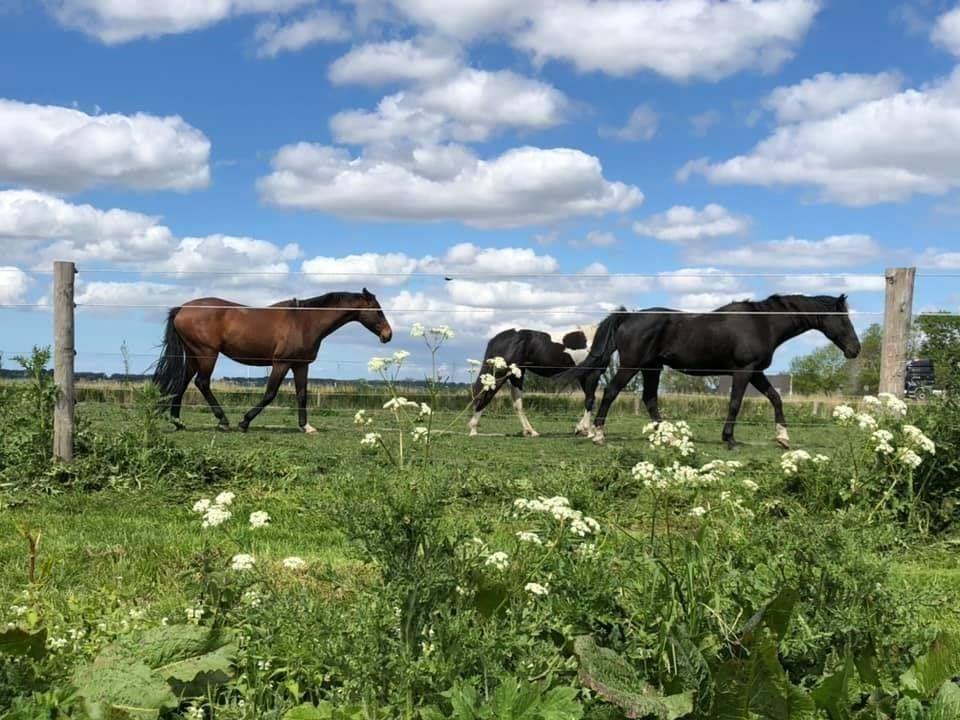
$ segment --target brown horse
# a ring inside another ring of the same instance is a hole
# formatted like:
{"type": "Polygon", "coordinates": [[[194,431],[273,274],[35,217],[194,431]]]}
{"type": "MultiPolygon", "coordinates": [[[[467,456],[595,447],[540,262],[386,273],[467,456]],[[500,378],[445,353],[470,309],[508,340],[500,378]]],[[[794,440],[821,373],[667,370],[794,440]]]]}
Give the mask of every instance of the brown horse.
{"type": "Polygon", "coordinates": [[[163,351],[154,375],[154,381],[168,400],[173,422],[181,430],[184,426],[180,419],[182,398],[192,379],[212,409],[221,429],[229,429],[227,417],[210,389],[211,377],[220,353],[239,363],[256,366],[272,366],[265,393],[260,403],[249,410],[238,426],[245,432],[252,421],[275,397],[284,378],[293,369],[301,430],[311,435],[317,431],[307,423],[307,377],[309,364],[315,360],[322,340],[349,322],[359,322],[386,343],[392,339],[392,330],[375,296],[364,288],[362,293],[335,292],[303,300],[288,300],[263,308],[252,308],[218,298],[199,298],[169,311],[163,351]]]}

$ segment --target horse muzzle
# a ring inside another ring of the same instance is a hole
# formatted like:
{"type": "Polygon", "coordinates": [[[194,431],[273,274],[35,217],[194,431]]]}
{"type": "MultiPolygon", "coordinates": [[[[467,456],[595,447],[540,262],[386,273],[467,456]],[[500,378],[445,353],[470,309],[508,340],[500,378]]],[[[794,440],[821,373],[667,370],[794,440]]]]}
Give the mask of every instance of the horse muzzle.
{"type": "Polygon", "coordinates": [[[379,333],[380,341],[383,344],[390,342],[392,338],[392,330],[388,328],[383,330],[379,333]]]}

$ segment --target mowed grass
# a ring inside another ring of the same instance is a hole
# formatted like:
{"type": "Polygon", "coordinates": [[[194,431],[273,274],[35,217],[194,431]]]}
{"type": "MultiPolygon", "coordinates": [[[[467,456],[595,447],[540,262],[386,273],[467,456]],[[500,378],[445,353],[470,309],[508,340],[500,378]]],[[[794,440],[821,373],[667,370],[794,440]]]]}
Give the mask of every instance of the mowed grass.
{"type": "MultiPolygon", "coordinates": [[[[340,530],[329,511],[337,481],[363,484],[383,469],[384,455],[363,450],[358,442],[366,431],[391,432],[384,412],[371,412],[378,422],[364,429],[354,425],[352,410],[311,408],[310,421],[320,432],[310,437],[299,432],[294,408],[267,409],[247,433],[216,431],[213,415],[203,407],[185,408],[186,431],[163,433],[177,444],[258,463],[257,480],[236,476],[217,486],[184,488],[164,485],[29,497],[4,511],[0,541],[0,577],[8,589],[23,587],[26,580],[26,544],[14,528],[23,521],[41,532],[40,564],[43,592],[66,604],[88,605],[88,597],[106,592],[154,608],[158,616],[180,612],[189,603],[181,578],[204,545],[198,517],[189,511],[194,500],[228,489],[238,493],[233,510],[240,519],[232,531],[239,552],[253,550],[258,557],[306,556],[342,574],[363,573],[361,555],[340,530]],[[247,513],[265,508],[273,518],[269,532],[253,532],[244,526],[247,513]]],[[[456,515],[483,524],[510,493],[462,497],[457,482],[477,473],[533,494],[550,487],[559,473],[588,485],[596,473],[629,468],[644,456],[647,443],[641,432],[648,419],[624,404],[608,421],[606,446],[600,447],[572,433],[580,412],[528,412],[540,438],[523,438],[516,415],[508,408],[483,415],[480,438],[466,437],[467,413],[436,412],[432,427],[439,432],[431,452],[449,470],[456,515]]],[[[960,629],[960,567],[950,545],[936,548],[911,548],[893,563],[894,580],[902,592],[923,597],[921,624],[960,629]]],[[[731,453],[719,439],[723,422],[719,417],[688,418],[701,459],[739,459],[753,470],[777,473],[780,450],[773,441],[774,429],[769,405],[756,404],[736,430],[741,446],[731,453]]],[[[82,404],[77,411],[87,432],[108,434],[137,427],[137,415],[132,409],[106,404],[82,404]]],[[[806,420],[790,428],[794,446],[815,453],[832,453],[851,431],[823,421],[806,420]]],[[[610,512],[636,519],[644,512],[637,498],[623,500],[622,508],[614,495],[610,512]]],[[[237,407],[227,411],[234,426],[243,414],[237,407]]],[[[662,405],[666,417],[672,416],[669,398],[662,405]]]]}

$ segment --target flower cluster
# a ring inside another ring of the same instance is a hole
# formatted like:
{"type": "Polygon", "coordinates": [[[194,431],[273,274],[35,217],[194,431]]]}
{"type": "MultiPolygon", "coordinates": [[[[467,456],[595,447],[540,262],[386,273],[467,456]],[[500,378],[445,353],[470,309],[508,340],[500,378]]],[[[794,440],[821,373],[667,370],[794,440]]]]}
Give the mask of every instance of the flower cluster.
{"type": "Polygon", "coordinates": [[[356,412],[353,420],[354,424],[362,426],[372,425],[374,419],[366,416],[366,410],[361,409],[356,412]]]}
{"type": "Polygon", "coordinates": [[[255,564],[255,559],[252,555],[246,554],[235,554],[231,561],[231,569],[235,571],[244,571],[252,569],[255,564]]]}
{"type": "Polygon", "coordinates": [[[833,409],[832,417],[842,426],[852,425],[856,418],[857,413],[853,408],[848,405],[839,405],[833,409]]]}
{"type": "Polygon", "coordinates": [[[255,511],[249,515],[249,521],[251,529],[257,529],[269,526],[270,518],[269,514],[264,511],[255,511]]]}
{"type": "Polygon", "coordinates": [[[537,533],[530,531],[520,531],[515,534],[520,542],[531,543],[537,545],[543,545],[542,540],[537,533]]]}
{"type": "Polygon", "coordinates": [[[479,379],[480,379],[481,386],[484,391],[493,391],[496,387],[496,379],[494,375],[489,373],[485,373],[480,375],[479,379]]]}
{"type": "Polygon", "coordinates": [[[891,455],[895,452],[892,443],[894,438],[894,434],[888,430],[884,429],[879,429],[873,432],[871,436],[875,443],[875,453],[886,455],[891,455]]]}
{"type": "Polygon", "coordinates": [[[924,452],[930,455],[935,455],[936,451],[936,446],[934,442],[915,426],[907,424],[903,426],[902,430],[909,446],[913,449],[920,452],[924,452]]]}
{"type": "Polygon", "coordinates": [[[219,526],[228,520],[233,515],[227,508],[232,502],[236,495],[233,492],[226,491],[221,493],[212,501],[207,498],[203,498],[194,503],[191,511],[203,515],[202,527],[207,528],[219,526]]]}
{"type": "Polygon", "coordinates": [[[416,443],[426,442],[429,436],[429,429],[425,426],[417,426],[411,431],[412,441],[416,443]]]}
{"type": "Polygon", "coordinates": [[[306,561],[299,557],[295,556],[291,556],[284,559],[281,564],[284,568],[295,571],[299,571],[305,569],[307,564],[306,561]]]}
{"type": "Polygon", "coordinates": [[[360,441],[360,445],[364,447],[375,447],[381,440],[382,437],[379,433],[371,432],[366,434],[360,441]]]}
{"type": "Polygon", "coordinates": [[[784,452],[781,458],[781,467],[785,475],[790,476],[796,474],[799,470],[800,465],[809,462],[818,465],[825,463],[829,461],[829,457],[821,454],[813,455],[803,449],[784,452]]]}
{"type": "Polygon", "coordinates": [[[534,500],[519,498],[514,501],[514,508],[520,512],[544,513],[550,515],[562,523],[569,521],[569,526],[572,533],[580,537],[597,533],[600,528],[599,524],[595,519],[583,515],[581,511],[571,508],[567,498],[562,496],[556,496],[548,498],[542,496],[534,500]]]}
{"type": "Polygon", "coordinates": [[[742,463],[738,461],[730,461],[714,460],[698,468],[680,464],[677,460],[669,466],[661,469],[647,461],[641,461],[632,468],[632,476],[648,489],[663,490],[673,487],[697,488],[711,485],[726,477],[729,473],[742,467],[742,463]]]}
{"type": "Polygon", "coordinates": [[[524,590],[535,596],[546,596],[549,592],[549,586],[540,584],[535,582],[529,582],[524,586],[524,590]]]}
{"type": "Polygon", "coordinates": [[[652,447],[677,450],[681,456],[686,457],[694,452],[694,447],[692,441],[692,435],[689,425],[684,421],[671,422],[667,421],[650,422],[641,430],[647,437],[652,447]]]}
{"type": "Polygon", "coordinates": [[[502,571],[506,570],[509,566],[509,556],[504,551],[500,551],[490,554],[485,560],[485,565],[492,566],[495,570],[502,571]]]}

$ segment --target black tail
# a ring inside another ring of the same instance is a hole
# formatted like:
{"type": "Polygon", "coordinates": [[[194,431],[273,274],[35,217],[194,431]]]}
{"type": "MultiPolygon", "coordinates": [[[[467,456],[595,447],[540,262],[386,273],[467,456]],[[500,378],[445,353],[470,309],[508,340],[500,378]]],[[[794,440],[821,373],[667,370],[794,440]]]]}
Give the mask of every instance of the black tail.
{"type": "Polygon", "coordinates": [[[182,340],[174,327],[174,322],[180,308],[174,308],[169,312],[161,355],[157,363],[153,379],[164,397],[164,405],[169,408],[171,404],[171,399],[183,392],[189,381],[187,374],[187,361],[185,348],[182,340]]]}
{"type": "Polygon", "coordinates": [[[621,306],[599,324],[588,355],[580,364],[554,376],[556,381],[563,382],[578,379],[593,372],[600,372],[607,367],[616,348],[616,333],[622,322],[628,318],[629,314],[625,307],[621,306]]]}

